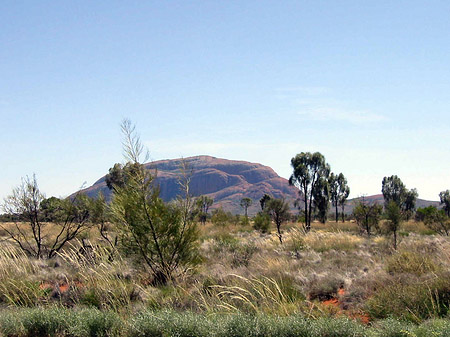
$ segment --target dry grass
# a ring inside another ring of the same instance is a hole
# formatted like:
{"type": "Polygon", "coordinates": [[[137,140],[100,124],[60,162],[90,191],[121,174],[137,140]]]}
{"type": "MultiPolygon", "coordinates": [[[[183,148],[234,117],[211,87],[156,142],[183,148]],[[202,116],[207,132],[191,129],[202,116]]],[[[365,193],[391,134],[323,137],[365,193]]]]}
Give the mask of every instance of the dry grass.
{"type": "MultiPolygon", "coordinates": [[[[131,312],[143,307],[185,309],[201,312],[234,312],[238,311],[287,315],[297,312],[310,317],[331,316],[347,313],[364,313],[368,298],[373,298],[376,293],[394,295],[387,286],[396,282],[403,282],[403,296],[412,291],[414,284],[411,280],[430,279],[432,274],[446,275],[450,270],[450,238],[433,235],[421,235],[421,224],[407,224],[407,234],[401,237],[398,254],[393,251],[390,238],[382,236],[361,237],[355,223],[349,222],[336,224],[331,222],[325,225],[314,223],[312,232],[303,233],[300,224],[291,223],[283,227],[284,244],[280,244],[275,232],[264,234],[252,230],[250,226],[232,225],[224,227],[215,226],[209,223],[200,227],[202,234],[201,253],[205,261],[198,269],[189,271],[173,285],[155,288],[148,285],[146,271],[133,265],[128,258],[117,256],[113,261],[109,261],[109,252],[94,240],[91,251],[87,254],[80,254],[78,242],[63,251],[56,261],[40,261],[30,259],[10,245],[0,247],[0,287],[2,303],[26,306],[56,302],[68,306],[81,305],[113,310],[131,312]],[[331,307],[321,302],[338,299],[336,306],[331,307]],[[341,288],[346,290],[344,294],[338,294],[341,288]]],[[[429,281],[430,287],[443,284],[429,281]]],[[[95,239],[98,234],[91,232],[91,237],[95,239]]],[[[434,297],[430,305],[436,302],[434,297]]]]}

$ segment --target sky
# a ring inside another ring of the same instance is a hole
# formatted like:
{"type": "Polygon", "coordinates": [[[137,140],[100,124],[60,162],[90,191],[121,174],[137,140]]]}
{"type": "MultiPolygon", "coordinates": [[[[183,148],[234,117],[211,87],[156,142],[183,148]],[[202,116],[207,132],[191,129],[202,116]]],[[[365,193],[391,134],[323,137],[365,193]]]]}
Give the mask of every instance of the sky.
{"type": "Polygon", "coordinates": [[[153,160],[205,155],[260,163],[271,167],[280,175],[288,179],[292,171],[289,160],[299,152],[321,152],[335,173],[342,172],[348,179],[352,197],[381,193],[381,181],[384,176],[398,175],[408,188],[417,188],[420,198],[438,200],[439,192],[450,188],[450,1],[251,1],[67,1],[1,0],[0,5],[0,200],[7,196],[23,177],[35,174],[41,190],[48,196],[67,196],[83,185],[90,186],[117,162],[123,162],[120,125],[126,117],[134,123],[153,160]]]}

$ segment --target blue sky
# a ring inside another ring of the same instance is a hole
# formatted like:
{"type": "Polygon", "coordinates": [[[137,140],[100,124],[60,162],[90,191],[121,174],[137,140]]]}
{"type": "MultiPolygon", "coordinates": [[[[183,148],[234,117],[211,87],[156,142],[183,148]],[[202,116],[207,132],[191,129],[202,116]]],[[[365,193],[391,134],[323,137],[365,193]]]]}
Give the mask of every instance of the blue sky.
{"type": "Polygon", "coordinates": [[[115,163],[122,161],[119,124],[125,116],[135,123],[154,160],[203,154],[262,163],[271,167],[282,176],[290,177],[290,158],[301,151],[321,151],[334,170],[347,176],[352,196],[380,193],[382,177],[397,174],[409,188],[417,188],[421,198],[437,200],[439,191],[450,189],[450,66],[450,1],[74,1],[4,1],[0,2],[0,156],[2,160],[0,179],[0,199],[9,194],[23,176],[36,174],[40,187],[47,195],[66,196],[85,182],[90,185],[115,163]]]}

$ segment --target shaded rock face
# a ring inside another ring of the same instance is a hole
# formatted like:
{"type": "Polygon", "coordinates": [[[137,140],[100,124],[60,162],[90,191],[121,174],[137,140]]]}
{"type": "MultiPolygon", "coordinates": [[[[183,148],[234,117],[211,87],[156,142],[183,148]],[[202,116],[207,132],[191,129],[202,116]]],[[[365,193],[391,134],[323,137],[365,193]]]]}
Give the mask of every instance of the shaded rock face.
{"type": "MultiPolygon", "coordinates": [[[[190,189],[193,196],[207,195],[215,200],[211,209],[221,207],[225,210],[237,214],[243,214],[243,210],[240,206],[240,201],[244,196],[252,199],[254,204],[248,209],[251,216],[260,210],[259,199],[266,193],[276,198],[285,198],[293,206],[293,202],[298,196],[298,190],[290,185],[287,180],[279,176],[269,167],[260,164],[222,159],[209,156],[197,156],[184,159],[192,170],[190,189]]],[[[149,169],[155,171],[156,176],[155,183],[160,187],[160,195],[163,200],[168,201],[175,199],[179,192],[179,187],[177,182],[180,172],[181,159],[172,159],[152,162],[144,165],[149,169]]],[[[107,199],[111,199],[111,191],[107,188],[104,176],[91,186],[83,191],[94,198],[101,191],[107,199]]]]}

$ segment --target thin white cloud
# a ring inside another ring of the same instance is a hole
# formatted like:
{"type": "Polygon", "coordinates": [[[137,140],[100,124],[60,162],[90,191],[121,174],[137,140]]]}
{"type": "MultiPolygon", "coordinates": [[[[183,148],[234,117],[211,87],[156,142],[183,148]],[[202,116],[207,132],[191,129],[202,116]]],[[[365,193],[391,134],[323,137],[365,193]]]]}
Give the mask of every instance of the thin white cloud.
{"type": "Polygon", "coordinates": [[[319,121],[342,121],[349,122],[355,124],[373,123],[382,122],[388,120],[386,116],[365,111],[346,110],[338,108],[324,107],[317,107],[315,108],[310,108],[303,111],[299,111],[298,115],[302,117],[303,119],[319,121]]]}

